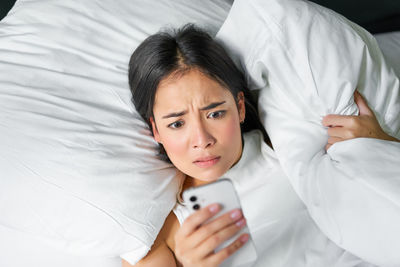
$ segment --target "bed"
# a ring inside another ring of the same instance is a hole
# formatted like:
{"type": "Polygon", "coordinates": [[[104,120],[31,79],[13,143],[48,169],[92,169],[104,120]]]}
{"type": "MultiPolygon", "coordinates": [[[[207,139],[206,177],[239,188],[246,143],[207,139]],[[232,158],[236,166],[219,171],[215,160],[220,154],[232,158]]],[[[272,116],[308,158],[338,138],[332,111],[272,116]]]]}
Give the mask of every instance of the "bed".
{"type": "MultiPolygon", "coordinates": [[[[127,79],[127,67],[130,54],[143,39],[163,27],[174,27],[190,22],[198,24],[215,35],[226,22],[233,1],[162,0],[158,1],[135,0],[69,1],[19,0],[0,24],[0,170],[0,266],[105,266],[120,266],[122,258],[134,263],[147,253],[165,218],[175,203],[175,196],[181,177],[171,165],[162,162],[156,157],[157,146],[131,102],[127,79]]],[[[400,32],[375,34],[389,70],[400,76],[400,32]]],[[[224,34],[220,32],[218,37],[224,42],[224,34]]]]}

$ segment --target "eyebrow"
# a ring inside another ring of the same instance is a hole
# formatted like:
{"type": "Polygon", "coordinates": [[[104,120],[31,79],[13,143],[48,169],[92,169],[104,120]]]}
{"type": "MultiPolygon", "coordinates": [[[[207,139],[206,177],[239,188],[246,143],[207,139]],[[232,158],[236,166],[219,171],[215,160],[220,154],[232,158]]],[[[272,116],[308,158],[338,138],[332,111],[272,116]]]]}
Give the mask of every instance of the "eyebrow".
{"type": "MultiPolygon", "coordinates": [[[[208,105],[204,107],[203,107],[199,109],[203,111],[205,110],[209,110],[221,105],[225,103],[227,101],[224,101],[220,102],[215,102],[208,105]]],[[[162,117],[164,119],[168,118],[177,117],[181,116],[187,113],[187,111],[181,111],[183,112],[170,113],[162,117]]]]}

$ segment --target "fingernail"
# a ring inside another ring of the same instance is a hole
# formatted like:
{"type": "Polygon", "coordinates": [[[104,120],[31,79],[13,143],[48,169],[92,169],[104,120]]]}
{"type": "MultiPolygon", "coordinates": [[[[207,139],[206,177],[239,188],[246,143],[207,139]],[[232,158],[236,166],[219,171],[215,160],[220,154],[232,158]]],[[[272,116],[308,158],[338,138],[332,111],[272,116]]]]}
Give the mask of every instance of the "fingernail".
{"type": "Polygon", "coordinates": [[[240,240],[243,244],[244,243],[248,241],[249,237],[249,235],[247,234],[243,236],[240,238],[240,240]]]}
{"type": "Polygon", "coordinates": [[[209,207],[209,211],[212,213],[216,213],[219,209],[219,205],[217,204],[213,204],[209,207]]]}
{"type": "Polygon", "coordinates": [[[236,223],[237,226],[241,228],[242,227],[246,224],[246,222],[244,218],[242,219],[237,222],[236,223]]]}
{"type": "Polygon", "coordinates": [[[236,219],[240,217],[241,213],[239,210],[235,210],[231,212],[230,215],[232,219],[236,219]]]}

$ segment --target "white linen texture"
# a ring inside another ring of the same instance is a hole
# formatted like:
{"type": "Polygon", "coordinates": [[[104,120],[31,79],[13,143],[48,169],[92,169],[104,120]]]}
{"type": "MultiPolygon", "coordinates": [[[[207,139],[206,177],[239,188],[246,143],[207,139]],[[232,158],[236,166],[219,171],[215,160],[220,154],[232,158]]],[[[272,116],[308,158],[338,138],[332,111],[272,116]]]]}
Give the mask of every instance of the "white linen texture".
{"type": "Polygon", "coordinates": [[[0,209],[0,266],[121,266],[120,254],[133,264],[144,256],[151,246],[166,217],[174,205],[179,182],[175,168],[157,158],[157,146],[144,122],[135,110],[131,100],[127,75],[130,55],[143,39],[163,28],[176,27],[193,22],[215,34],[227,15],[231,5],[230,1],[163,0],[159,1],[125,0],[71,0],[67,1],[19,0],[0,24],[0,209]]]}
{"type": "Polygon", "coordinates": [[[327,130],[321,123],[322,117],[330,113],[346,115],[358,115],[358,109],[352,97],[356,88],[367,100],[382,126],[388,133],[399,138],[400,118],[399,80],[387,64],[373,37],[363,29],[330,10],[309,2],[297,0],[236,0],[217,36],[227,47],[247,73],[253,89],[260,89],[259,106],[262,118],[281,164],[294,189],[305,204],[311,216],[321,230],[339,246],[368,262],[380,266],[400,266],[400,143],[363,138],[336,143],[326,154],[324,147],[328,139],[327,130]]]}

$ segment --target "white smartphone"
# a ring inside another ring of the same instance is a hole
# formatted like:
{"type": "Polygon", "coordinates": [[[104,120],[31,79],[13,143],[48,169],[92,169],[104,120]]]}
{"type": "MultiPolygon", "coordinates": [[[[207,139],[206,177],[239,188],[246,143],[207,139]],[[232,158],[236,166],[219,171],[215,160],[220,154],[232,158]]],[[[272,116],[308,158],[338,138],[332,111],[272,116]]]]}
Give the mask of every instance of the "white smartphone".
{"type": "MultiPolygon", "coordinates": [[[[232,183],[229,179],[223,178],[211,183],[200,186],[187,189],[183,193],[183,198],[185,205],[189,205],[190,213],[193,213],[199,209],[211,204],[216,203],[221,204],[221,210],[209,220],[214,219],[225,213],[237,208],[241,210],[240,202],[236,192],[232,183]]],[[[250,235],[249,240],[237,251],[223,262],[220,266],[225,267],[251,266],[250,264],[255,262],[257,258],[256,250],[252,239],[250,235]]],[[[246,233],[250,234],[246,225],[234,236],[222,244],[215,250],[216,252],[227,246],[237,239],[241,234],[246,233]]]]}

